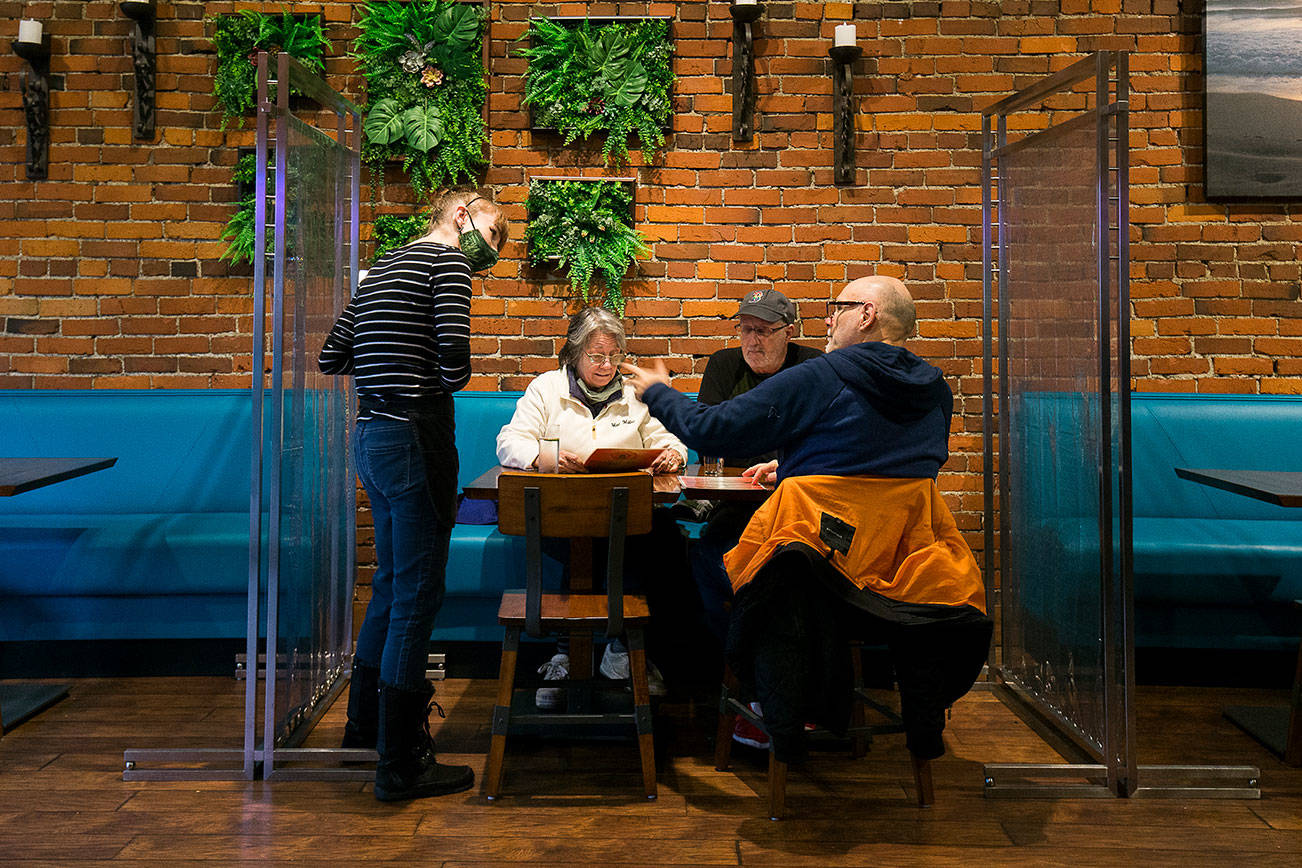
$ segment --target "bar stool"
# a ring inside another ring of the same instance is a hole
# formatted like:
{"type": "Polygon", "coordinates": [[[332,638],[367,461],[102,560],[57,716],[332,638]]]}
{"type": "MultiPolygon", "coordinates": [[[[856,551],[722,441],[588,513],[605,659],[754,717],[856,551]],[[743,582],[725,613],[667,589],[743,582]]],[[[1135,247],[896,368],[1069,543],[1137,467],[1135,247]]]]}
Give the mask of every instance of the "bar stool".
{"type": "Polygon", "coordinates": [[[650,616],[645,597],[623,595],[623,557],[625,537],[651,531],[652,477],[645,472],[614,474],[559,474],[503,473],[498,480],[499,528],[503,534],[526,537],[526,590],[503,593],[498,620],[506,628],[489,753],[485,773],[485,796],[492,801],[500,795],[507,735],[513,723],[538,727],[573,727],[630,723],[636,732],[646,798],[656,799],[657,790],[644,631],[650,616]],[[571,680],[546,682],[548,686],[568,685],[573,691],[592,686],[592,632],[603,629],[607,637],[627,636],[633,703],[632,712],[597,713],[574,702],[562,713],[540,713],[534,708],[514,710],[515,676],[521,630],[533,637],[570,632],[571,680]],[[541,589],[542,537],[570,539],[570,593],[544,594],[541,589]],[[582,593],[593,588],[593,539],[608,539],[606,594],[582,593]]]}

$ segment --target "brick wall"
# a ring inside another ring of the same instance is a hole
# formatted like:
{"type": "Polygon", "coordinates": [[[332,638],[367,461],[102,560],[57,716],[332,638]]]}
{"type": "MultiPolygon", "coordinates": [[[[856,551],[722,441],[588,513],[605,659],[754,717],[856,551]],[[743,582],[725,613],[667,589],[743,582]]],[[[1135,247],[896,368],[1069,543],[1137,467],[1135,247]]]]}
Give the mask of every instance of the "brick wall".
{"type": "MultiPolygon", "coordinates": [[[[1302,318],[1299,314],[1298,209],[1295,205],[1207,204],[1202,195],[1201,3],[1169,0],[1013,0],[1006,2],[769,2],[756,28],[757,134],[748,145],[731,140],[731,22],[725,1],[710,2],[490,3],[490,129],[493,167],[485,178],[508,208],[516,238],[474,302],[475,389],[517,388],[552,365],[567,306],[561,286],[522,266],[523,201],[531,174],[603,175],[598,147],[562,148],[556,135],[531,132],[520,103],[525,65],[513,48],[530,14],[666,14],[676,16],[676,113],[666,151],[645,161],[634,152],[638,223],[653,249],[633,284],[628,312],[632,347],[641,356],[668,356],[684,388],[695,388],[706,356],[732,336],[726,317],[744,291],[773,283],[801,303],[804,340],[821,344],[820,304],[848,280],[876,269],[905,278],[918,300],[921,327],[912,348],[947,371],[959,397],[952,458],[942,481],[967,531],[979,528],[980,352],[979,148],[981,107],[1097,48],[1132,51],[1132,278],[1135,387],[1140,390],[1302,392],[1302,318]],[[864,56],[856,65],[858,167],[854,187],[832,187],[830,41],[835,24],[855,20],[864,56]]],[[[40,17],[53,37],[50,180],[25,180],[20,58],[0,55],[0,387],[232,387],[247,384],[251,364],[249,271],[219,263],[221,227],[234,208],[230,174],[238,146],[253,144],[252,128],[223,130],[210,87],[216,59],[203,18],[242,8],[281,9],[280,3],[166,1],[158,6],[158,140],[132,142],[128,21],[109,0],[0,3],[0,27],[15,37],[18,17],[40,17]]],[[[357,100],[361,82],[345,56],[360,4],[301,2],[292,11],[323,12],[334,48],[326,68],[332,84],[357,100]]],[[[402,211],[412,204],[396,170],[374,200],[378,210],[402,211]]]]}

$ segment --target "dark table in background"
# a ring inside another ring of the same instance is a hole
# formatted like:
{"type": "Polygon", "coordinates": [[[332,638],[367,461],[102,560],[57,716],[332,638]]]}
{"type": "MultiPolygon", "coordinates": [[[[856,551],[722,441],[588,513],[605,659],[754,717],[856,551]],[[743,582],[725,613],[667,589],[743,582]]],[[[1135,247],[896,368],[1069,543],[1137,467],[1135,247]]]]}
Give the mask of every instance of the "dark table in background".
{"type": "MultiPolygon", "coordinates": [[[[1289,706],[1233,706],[1223,711],[1225,717],[1282,757],[1287,765],[1302,766],[1302,649],[1301,647],[1289,706]]],[[[1194,469],[1176,467],[1175,473],[1183,479],[1289,508],[1302,508],[1302,472],[1219,469],[1194,469]]],[[[1295,605],[1302,605],[1302,601],[1295,601],[1295,605]]]]}
{"type": "MultiPolygon", "coordinates": [[[[117,458],[0,457],[0,496],[12,496],[111,467],[116,463],[117,458]]],[[[66,696],[67,686],[35,683],[0,684],[0,735],[66,696]]]]}

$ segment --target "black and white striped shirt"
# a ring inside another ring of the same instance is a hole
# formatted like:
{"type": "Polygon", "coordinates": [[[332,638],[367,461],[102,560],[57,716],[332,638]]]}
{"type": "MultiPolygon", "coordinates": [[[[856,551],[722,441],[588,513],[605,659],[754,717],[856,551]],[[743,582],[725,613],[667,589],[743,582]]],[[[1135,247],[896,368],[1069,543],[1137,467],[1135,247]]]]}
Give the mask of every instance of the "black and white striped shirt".
{"type": "MultiPolygon", "coordinates": [[[[354,374],[358,398],[411,399],[439,392],[451,393],[464,387],[471,375],[469,346],[471,277],[467,259],[459,249],[434,242],[417,242],[384,254],[369,271],[357,293],[337,319],[318,357],[321,371],[328,374],[354,374]]],[[[402,410],[369,410],[363,407],[358,418],[364,420],[375,416],[406,418],[402,410]]]]}

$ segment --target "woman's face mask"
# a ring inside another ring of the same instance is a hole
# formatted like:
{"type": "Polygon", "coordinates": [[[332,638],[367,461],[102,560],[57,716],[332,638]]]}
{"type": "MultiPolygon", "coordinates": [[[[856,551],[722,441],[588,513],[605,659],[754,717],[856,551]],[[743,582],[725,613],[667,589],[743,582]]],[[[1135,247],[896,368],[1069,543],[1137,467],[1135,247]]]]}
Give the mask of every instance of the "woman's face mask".
{"type": "Polygon", "coordinates": [[[459,233],[459,240],[460,248],[469,261],[469,266],[472,273],[480,273],[490,270],[497,262],[499,258],[498,252],[475,227],[467,207],[467,218],[471,229],[459,233]]]}

